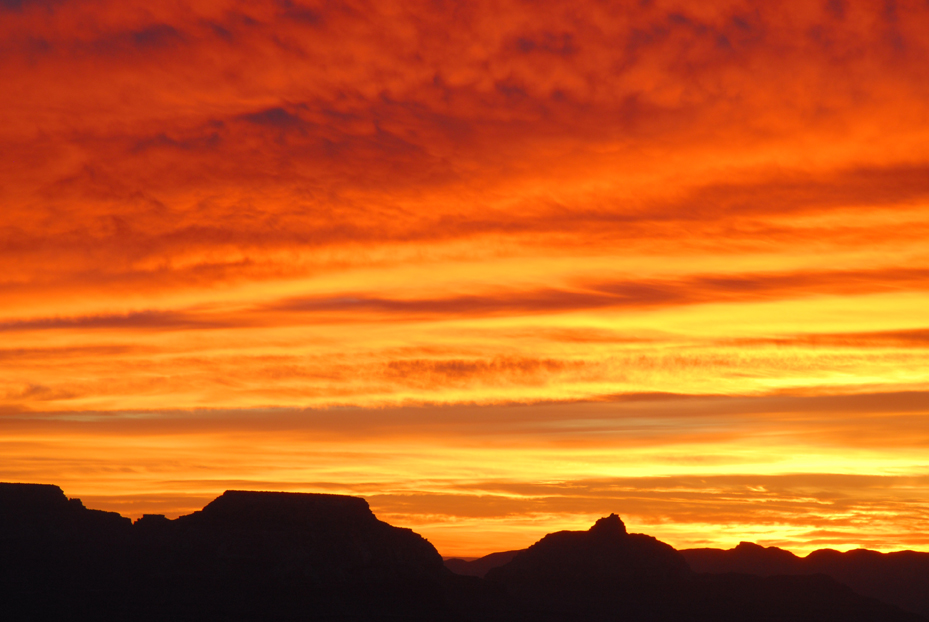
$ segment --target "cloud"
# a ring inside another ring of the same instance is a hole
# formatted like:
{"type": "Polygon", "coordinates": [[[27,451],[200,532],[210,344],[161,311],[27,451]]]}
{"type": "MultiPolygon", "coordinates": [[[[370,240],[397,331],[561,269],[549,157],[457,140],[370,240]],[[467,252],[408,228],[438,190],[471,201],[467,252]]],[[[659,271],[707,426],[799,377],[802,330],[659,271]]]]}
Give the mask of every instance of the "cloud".
{"type": "Polygon", "coordinates": [[[929,347],[929,329],[921,328],[920,329],[847,333],[815,334],[802,334],[773,338],[734,340],[734,344],[757,345],[832,347],[849,348],[922,348],[929,347]]]}
{"type": "Polygon", "coordinates": [[[0,128],[0,298],[0,394],[6,475],[107,481],[91,496],[125,505],[130,484],[145,482],[154,507],[185,507],[226,482],[337,489],[380,472],[385,479],[359,489],[412,522],[510,517],[551,527],[571,525],[569,503],[595,514],[620,503],[695,531],[698,521],[729,521],[746,508],[771,540],[829,539],[866,515],[849,501],[860,490],[874,512],[900,517],[880,525],[889,542],[915,541],[902,480],[816,480],[817,472],[839,467],[875,476],[926,448],[924,388],[929,174],[927,7],[919,3],[790,2],[776,5],[745,1],[607,3],[274,1],[179,4],[102,1],[3,0],[0,4],[0,115],[13,121],[0,128]],[[719,479],[721,469],[763,468],[746,481],[719,479]],[[529,486],[563,476],[577,494],[529,486]],[[664,479],[611,477],[634,469],[671,473],[664,479]],[[778,530],[794,506],[803,519],[778,530]],[[788,481],[787,466],[806,477],[788,481]]]}
{"type": "Polygon", "coordinates": [[[243,325],[239,322],[231,322],[215,318],[198,317],[192,313],[181,311],[141,311],[126,314],[100,315],[77,317],[47,318],[0,323],[0,331],[22,331],[68,329],[80,329],[95,330],[102,329],[147,330],[179,330],[223,328],[243,325]]]}
{"type": "Polygon", "coordinates": [[[102,357],[124,355],[145,350],[136,345],[93,345],[89,346],[12,348],[0,348],[0,361],[14,361],[21,364],[32,361],[41,361],[67,359],[87,357],[102,357]]]}
{"type": "Polygon", "coordinates": [[[22,11],[34,7],[49,8],[64,0],[0,0],[0,9],[11,11],[22,11]]]}
{"type": "MultiPolygon", "coordinates": [[[[502,291],[437,298],[392,298],[371,296],[362,292],[328,296],[290,298],[232,312],[220,309],[198,308],[140,311],[118,314],[7,320],[0,323],[0,331],[23,331],[77,329],[143,329],[176,330],[245,328],[273,324],[300,325],[314,316],[331,323],[353,322],[352,316],[405,320],[418,316],[439,318],[537,315],[603,309],[674,307],[684,305],[782,300],[821,296],[860,295],[899,291],[922,291],[929,280],[929,271],[921,268],[891,268],[873,270],[721,275],[697,275],[677,280],[622,280],[579,283],[577,289],[540,289],[524,291],[502,291]]],[[[890,331],[871,335],[871,340],[907,339],[907,332],[890,331]]],[[[838,340],[842,337],[824,335],[793,338],[798,343],[803,338],[810,344],[838,340]]],[[[909,334],[911,340],[921,340],[921,332],[909,334]]],[[[775,338],[754,343],[781,343],[775,338]]]]}
{"type": "Polygon", "coordinates": [[[929,394],[923,391],[904,392],[845,395],[801,396],[772,395],[755,397],[658,394],[635,394],[607,397],[597,401],[573,401],[472,405],[429,405],[370,408],[343,406],[313,409],[275,408],[237,409],[169,409],[126,411],[53,411],[6,418],[4,424],[22,429],[51,427],[85,429],[90,433],[108,435],[134,434],[199,433],[221,430],[237,433],[299,431],[322,438],[328,435],[345,438],[414,437],[433,439],[468,438],[549,438],[553,435],[582,439],[594,430],[594,444],[640,446],[685,444],[702,434],[712,438],[723,430],[731,438],[750,438],[760,433],[779,434],[784,438],[806,438],[815,444],[831,440],[849,447],[894,445],[921,446],[929,441],[924,431],[919,431],[920,419],[929,409],[929,394]],[[872,431],[863,436],[863,426],[872,431]]]}
{"type": "Polygon", "coordinates": [[[838,295],[857,295],[899,290],[904,291],[922,290],[929,272],[921,268],[893,268],[880,270],[804,272],[775,274],[697,275],[679,280],[656,280],[646,281],[624,280],[585,283],[575,290],[542,289],[533,291],[488,293],[482,296],[470,295],[436,299],[396,299],[376,298],[360,294],[321,298],[296,298],[268,305],[267,311],[296,313],[355,312],[397,315],[464,316],[542,314],[606,308],[641,308],[725,302],[777,300],[811,296],[838,295]]]}
{"type": "Polygon", "coordinates": [[[305,123],[297,116],[280,107],[275,107],[253,113],[243,115],[242,118],[247,121],[254,124],[268,126],[283,130],[302,126],[305,123]]]}

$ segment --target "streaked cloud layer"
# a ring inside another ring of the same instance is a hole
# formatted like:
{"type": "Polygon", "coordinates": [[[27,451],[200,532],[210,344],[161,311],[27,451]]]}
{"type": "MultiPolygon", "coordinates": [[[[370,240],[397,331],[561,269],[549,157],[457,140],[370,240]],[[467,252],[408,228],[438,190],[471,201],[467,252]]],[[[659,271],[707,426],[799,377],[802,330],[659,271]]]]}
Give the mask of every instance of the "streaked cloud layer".
{"type": "Polygon", "coordinates": [[[229,487],[363,492],[382,513],[420,530],[449,552],[480,554],[615,510],[675,544],[761,540],[800,550],[822,545],[925,549],[925,392],[929,376],[929,70],[929,6],[924,2],[643,2],[639,3],[247,2],[147,3],[100,0],[14,0],[0,3],[0,253],[0,439],[4,447],[0,478],[61,483],[68,493],[137,515],[145,508],[181,513],[229,487]]]}

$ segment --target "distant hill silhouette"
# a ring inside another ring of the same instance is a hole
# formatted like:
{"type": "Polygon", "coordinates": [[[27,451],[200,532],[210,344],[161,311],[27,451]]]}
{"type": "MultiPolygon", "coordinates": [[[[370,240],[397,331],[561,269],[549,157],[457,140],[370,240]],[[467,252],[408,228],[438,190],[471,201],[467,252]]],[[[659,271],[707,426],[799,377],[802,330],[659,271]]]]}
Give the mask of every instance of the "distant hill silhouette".
{"type": "MultiPolygon", "coordinates": [[[[828,549],[817,550],[804,559],[777,547],[764,547],[743,541],[736,548],[725,550],[708,548],[680,550],[691,569],[697,573],[721,574],[738,573],[765,577],[779,575],[826,575],[850,587],[859,594],[878,599],[929,619],[929,553],[905,551],[884,554],[862,549],[843,553],[828,549]]],[[[444,560],[446,567],[458,574],[483,577],[492,569],[506,564],[522,551],[518,550],[495,553],[470,561],[452,558],[444,560]]]]}
{"type": "Polygon", "coordinates": [[[5,620],[304,620],[498,622],[513,620],[534,621],[792,620],[910,622],[921,618],[861,595],[825,576],[753,576],[745,574],[695,574],[680,552],[649,536],[628,533],[617,515],[599,520],[588,532],[554,532],[526,550],[498,555],[493,561],[512,559],[488,572],[486,579],[449,572],[431,543],[413,532],[378,521],[363,499],[337,495],[228,491],[197,512],[174,520],[149,514],[133,523],[117,514],[88,509],[53,485],[0,484],[0,615],[5,620]]]}
{"type": "Polygon", "coordinates": [[[503,584],[514,601],[513,618],[532,621],[607,620],[638,620],[661,621],[686,620],[745,621],[790,620],[844,621],[853,620],[914,620],[920,618],[873,599],[861,596],[826,576],[786,576],[768,577],[734,574],[709,575],[693,573],[683,556],[668,545],[646,535],[628,533],[618,516],[612,515],[598,521],[588,532],[567,531],[551,534],[517,555],[508,563],[487,572],[486,580],[503,584]]]}
{"type": "Polygon", "coordinates": [[[825,574],[850,587],[860,594],[876,598],[929,618],[929,553],[905,551],[884,554],[862,549],[843,553],[827,549],[816,551],[803,558],[776,547],[762,547],[755,544],[743,542],[731,550],[709,549],[691,549],[680,551],[694,571],[708,573],[743,573],[763,576],[825,574]]]}
{"type": "Polygon", "coordinates": [[[458,558],[451,558],[443,560],[446,568],[459,575],[468,576],[473,576],[483,578],[489,570],[505,564],[512,560],[521,550],[508,551],[492,553],[483,557],[472,560],[466,560],[458,558]]]}

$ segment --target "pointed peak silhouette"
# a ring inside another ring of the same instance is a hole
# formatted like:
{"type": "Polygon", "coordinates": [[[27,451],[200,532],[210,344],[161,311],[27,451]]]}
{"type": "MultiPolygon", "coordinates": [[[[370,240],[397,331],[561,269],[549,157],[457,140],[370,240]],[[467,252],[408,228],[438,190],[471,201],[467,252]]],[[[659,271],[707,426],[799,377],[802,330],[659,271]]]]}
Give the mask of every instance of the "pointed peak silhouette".
{"type": "Polygon", "coordinates": [[[544,599],[557,595],[578,594],[611,589],[632,580],[669,580],[686,576],[690,571],[684,559],[669,545],[647,535],[627,533],[625,526],[616,514],[599,519],[588,531],[563,531],[549,534],[528,548],[514,556],[510,563],[488,570],[486,578],[504,584],[517,598],[544,599]]]}
{"type": "Polygon", "coordinates": [[[596,521],[594,525],[589,529],[589,533],[598,536],[605,536],[626,535],[627,531],[625,525],[618,515],[611,513],[608,517],[604,517],[596,521]]]}

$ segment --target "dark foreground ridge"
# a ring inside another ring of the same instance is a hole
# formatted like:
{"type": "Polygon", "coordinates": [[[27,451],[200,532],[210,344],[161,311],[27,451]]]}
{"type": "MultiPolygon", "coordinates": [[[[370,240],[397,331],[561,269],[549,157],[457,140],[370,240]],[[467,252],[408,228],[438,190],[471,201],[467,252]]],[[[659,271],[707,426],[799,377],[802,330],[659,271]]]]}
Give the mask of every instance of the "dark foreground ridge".
{"type": "Polygon", "coordinates": [[[521,550],[513,550],[512,551],[496,552],[477,559],[470,560],[466,560],[458,558],[449,558],[444,560],[444,566],[456,574],[466,576],[471,576],[483,578],[492,569],[503,565],[511,561],[521,550]]]}
{"type": "Polygon", "coordinates": [[[547,621],[784,620],[914,622],[920,617],[860,594],[824,575],[763,577],[746,574],[695,574],[683,554],[647,535],[629,534],[616,514],[600,520],[589,531],[552,533],[525,551],[496,556],[510,558],[482,578],[458,575],[447,569],[433,546],[421,536],[378,520],[363,499],[336,495],[228,491],[200,511],[171,521],[161,516],[146,516],[134,523],[116,514],[88,509],[53,485],[0,484],[0,612],[9,620],[325,620],[547,621]]]}
{"type": "Polygon", "coordinates": [[[850,587],[860,594],[876,598],[929,618],[929,553],[902,551],[887,554],[862,549],[844,552],[827,549],[818,550],[802,558],[782,549],[743,542],[731,550],[709,549],[691,549],[680,551],[694,571],[704,573],[742,573],[762,576],[783,575],[827,575],[850,587]]]}

